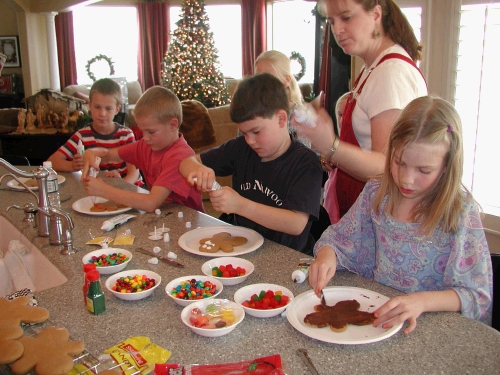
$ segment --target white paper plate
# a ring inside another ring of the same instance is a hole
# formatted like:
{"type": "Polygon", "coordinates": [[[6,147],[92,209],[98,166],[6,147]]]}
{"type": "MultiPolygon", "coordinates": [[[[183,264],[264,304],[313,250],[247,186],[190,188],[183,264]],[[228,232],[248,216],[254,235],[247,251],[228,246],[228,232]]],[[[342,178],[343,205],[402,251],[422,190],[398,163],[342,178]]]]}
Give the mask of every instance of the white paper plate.
{"type": "MultiPolygon", "coordinates": [[[[11,179],[13,180],[8,181],[6,185],[10,188],[18,190],[26,190],[23,186],[18,184],[18,183],[15,179],[11,179]]],[[[62,175],[58,175],[58,184],[60,185],[65,182],[66,178],[62,175]]],[[[31,178],[18,177],[18,179],[24,183],[27,183],[25,182],[31,179],[31,178]]],[[[30,189],[36,191],[38,190],[38,186],[34,187],[30,187],[30,189]]]]}
{"type": "MultiPolygon", "coordinates": [[[[388,338],[397,333],[403,325],[403,323],[388,329],[371,325],[361,326],[348,325],[347,329],[342,332],[335,332],[328,327],[318,328],[307,325],[304,321],[304,317],[308,314],[314,312],[314,306],[320,304],[321,300],[316,295],[312,289],[295,297],[291,304],[287,307],[287,318],[290,324],[301,333],[312,338],[329,343],[350,345],[372,343],[388,338]]],[[[389,300],[389,298],[376,292],[365,289],[353,287],[325,287],[323,291],[327,304],[331,306],[342,300],[347,300],[356,299],[360,304],[360,310],[365,311],[372,312],[389,300]]]]}
{"type": "Polygon", "coordinates": [[[253,230],[243,227],[226,225],[228,226],[214,226],[202,227],[194,229],[185,233],[179,238],[178,243],[180,247],[190,253],[208,257],[218,257],[237,256],[255,251],[257,249],[263,244],[264,239],[260,234],[253,230]],[[227,232],[234,236],[242,236],[247,238],[248,242],[244,245],[236,246],[232,252],[228,253],[221,251],[214,253],[203,252],[199,251],[199,241],[204,238],[209,238],[220,232],[227,232]]]}
{"type": "MultiPolygon", "coordinates": [[[[72,204],[72,208],[77,212],[90,215],[101,216],[115,215],[123,213],[128,211],[132,209],[131,207],[126,207],[118,209],[114,211],[93,212],[89,210],[93,207],[92,199],[89,195],[88,197],[82,198],[76,201],[72,204]]],[[[94,202],[99,203],[105,202],[108,200],[101,197],[96,197],[94,202]]]]}

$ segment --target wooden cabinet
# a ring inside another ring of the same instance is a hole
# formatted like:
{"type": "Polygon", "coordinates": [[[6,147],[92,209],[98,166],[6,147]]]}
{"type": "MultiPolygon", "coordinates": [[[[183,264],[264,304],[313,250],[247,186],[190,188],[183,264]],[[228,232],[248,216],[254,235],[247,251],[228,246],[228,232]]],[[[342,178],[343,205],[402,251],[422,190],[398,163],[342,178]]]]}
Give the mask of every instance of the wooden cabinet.
{"type": "Polygon", "coordinates": [[[52,135],[44,134],[31,135],[19,134],[0,134],[0,155],[21,155],[25,156],[29,159],[31,166],[36,166],[40,165],[62,145],[69,139],[72,134],[56,134],[52,135]]]}

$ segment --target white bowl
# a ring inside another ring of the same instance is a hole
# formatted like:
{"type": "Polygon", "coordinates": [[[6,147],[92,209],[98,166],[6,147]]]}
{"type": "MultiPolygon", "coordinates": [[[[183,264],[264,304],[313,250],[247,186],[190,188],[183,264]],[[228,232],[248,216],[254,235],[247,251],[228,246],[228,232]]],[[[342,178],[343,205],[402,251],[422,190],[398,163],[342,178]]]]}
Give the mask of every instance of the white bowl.
{"type": "Polygon", "coordinates": [[[201,268],[202,272],[207,276],[211,276],[221,281],[222,285],[235,285],[245,281],[248,277],[253,272],[255,268],[252,262],[242,258],[236,257],[219,257],[210,260],[204,263],[201,268]],[[244,276],[230,277],[220,277],[212,275],[212,270],[214,267],[218,267],[222,265],[227,265],[230,264],[234,267],[232,268],[240,267],[245,269],[246,273],[244,276]]]}
{"type": "Polygon", "coordinates": [[[181,321],[194,332],[202,336],[209,337],[217,337],[225,335],[233,331],[238,324],[244,319],[245,312],[241,306],[234,302],[226,299],[219,299],[216,298],[212,299],[207,299],[195,301],[184,308],[181,313],[181,321]],[[196,327],[192,325],[189,319],[192,311],[195,308],[200,309],[202,313],[205,313],[206,307],[212,304],[221,305],[233,309],[233,313],[236,319],[232,325],[219,328],[210,328],[196,327]]]}
{"type": "Polygon", "coordinates": [[[118,265],[110,266],[106,266],[96,267],[100,274],[103,275],[112,274],[124,270],[128,263],[129,263],[133,256],[131,252],[127,250],[119,248],[103,248],[87,253],[82,259],[83,265],[88,264],[90,259],[95,256],[98,257],[104,254],[109,255],[115,253],[121,253],[125,255],[128,259],[127,261],[118,265]]]}
{"type": "Polygon", "coordinates": [[[161,276],[153,271],[147,270],[126,270],[108,277],[105,283],[106,288],[113,294],[118,298],[123,300],[132,301],[139,300],[147,297],[151,295],[154,291],[161,283],[161,276]],[[137,274],[144,275],[148,278],[155,280],[155,286],[149,289],[140,292],[132,293],[125,293],[117,292],[112,289],[118,279],[122,277],[133,276],[137,274]]]}
{"type": "Polygon", "coordinates": [[[254,284],[242,287],[235,292],[234,297],[234,301],[242,306],[246,313],[252,316],[259,318],[266,318],[273,317],[279,315],[284,311],[294,298],[293,293],[288,289],[280,285],[264,283],[254,284]],[[250,300],[251,296],[255,294],[259,294],[262,290],[266,291],[270,290],[274,292],[281,291],[283,295],[289,296],[289,300],[286,306],[284,306],[277,308],[265,310],[250,308],[242,305],[244,301],[250,300]]]}
{"type": "Polygon", "coordinates": [[[220,295],[223,289],[223,285],[220,281],[213,277],[204,275],[191,275],[189,276],[185,276],[177,278],[171,281],[166,285],[165,290],[166,294],[171,298],[178,304],[182,306],[186,306],[192,303],[201,300],[190,300],[178,298],[172,295],[172,290],[178,286],[179,286],[181,282],[194,279],[198,281],[204,281],[202,282],[208,281],[217,286],[216,287],[217,293],[210,297],[204,298],[203,300],[213,299],[220,295]]]}

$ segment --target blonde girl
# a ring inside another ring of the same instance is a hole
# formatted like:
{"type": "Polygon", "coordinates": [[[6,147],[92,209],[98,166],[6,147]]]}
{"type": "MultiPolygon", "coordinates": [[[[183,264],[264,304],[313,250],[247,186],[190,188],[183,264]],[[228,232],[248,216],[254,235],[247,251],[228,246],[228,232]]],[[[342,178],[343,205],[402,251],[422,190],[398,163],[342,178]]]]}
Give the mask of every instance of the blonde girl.
{"type": "Polygon", "coordinates": [[[415,329],[417,319],[423,312],[438,311],[460,312],[465,316],[491,325],[492,301],[492,268],[488,247],[481,222],[479,207],[461,182],[463,158],[461,121],[453,106],[440,98],[426,96],[414,100],[403,110],[390,133],[387,160],[384,173],[380,178],[369,181],[354,205],[340,221],[327,229],[316,244],[314,251],[316,259],[309,269],[310,284],[318,295],[338,270],[347,270],[397,289],[405,293],[388,301],[375,312],[377,318],[373,324],[388,328],[405,321],[409,323],[404,332],[409,333],[415,329]]]}
{"type": "Polygon", "coordinates": [[[281,52],[274,50],[269,50],[260,54],[255,61],[255,65],[254,70],[255,74],[262,73],[268,73],[278,78],[285,86],[289,101],[292,103],[291,108],[295,104],[301,104],[303,101],[302,95],[297,81],[291,71],[291,63],[289,58],[281,52]]]}

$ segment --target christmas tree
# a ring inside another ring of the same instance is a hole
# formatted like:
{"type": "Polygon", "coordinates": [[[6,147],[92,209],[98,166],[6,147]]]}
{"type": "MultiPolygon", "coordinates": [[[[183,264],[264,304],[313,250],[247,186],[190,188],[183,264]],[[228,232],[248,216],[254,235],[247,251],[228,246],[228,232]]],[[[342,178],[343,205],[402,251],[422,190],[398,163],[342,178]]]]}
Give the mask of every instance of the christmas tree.
{"type": "Polygon", "coordinates": [[[218,52],[214,45],[213,33],[209,31],[209,21],[204,6],[204,0],[185,0],[182,7],[182,18],[176,23],[177,28],[174,32],[172,41],[163,59],[163,68],[161,73],[163,86],[170,89],[182,100],[191,99],[201,101],[207,108],[226,104],[230,101],[226,83],[220,69],[220,65],[218,61],[218,52]]]}

